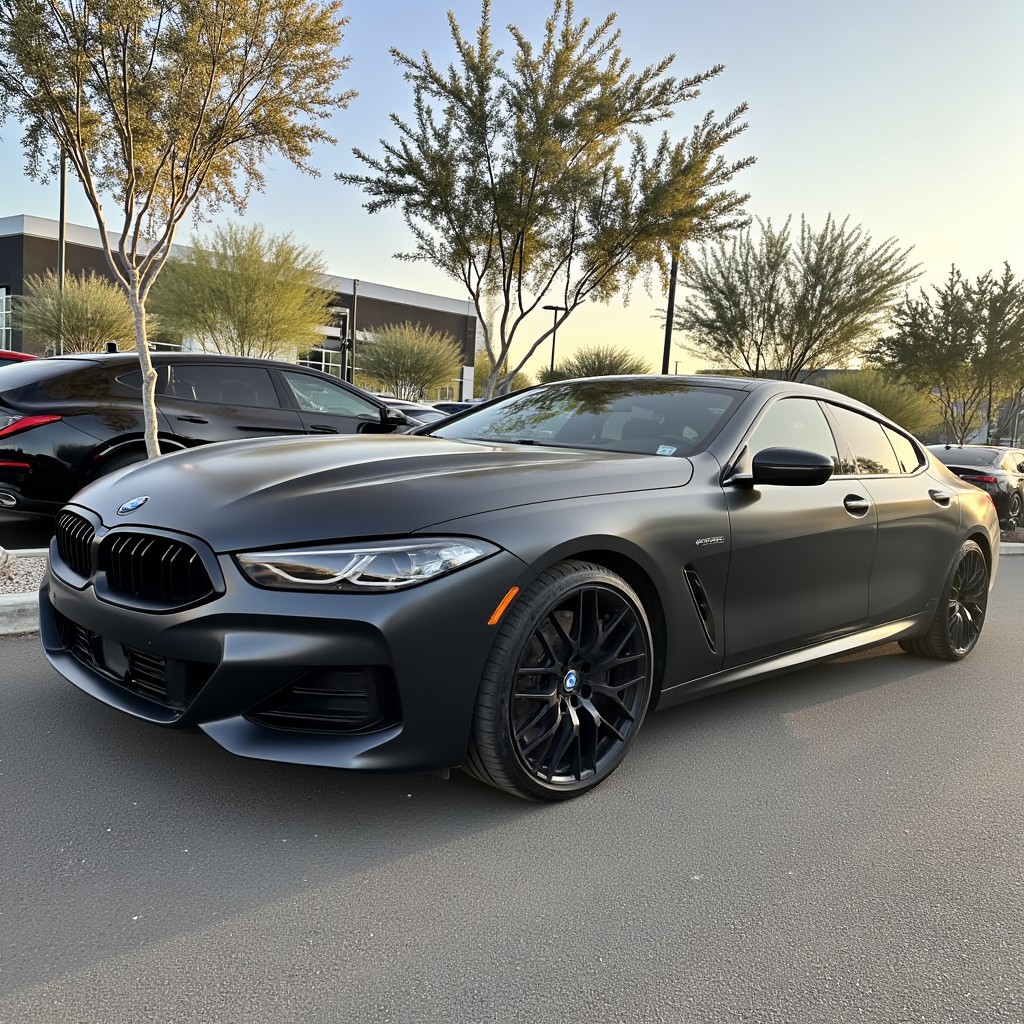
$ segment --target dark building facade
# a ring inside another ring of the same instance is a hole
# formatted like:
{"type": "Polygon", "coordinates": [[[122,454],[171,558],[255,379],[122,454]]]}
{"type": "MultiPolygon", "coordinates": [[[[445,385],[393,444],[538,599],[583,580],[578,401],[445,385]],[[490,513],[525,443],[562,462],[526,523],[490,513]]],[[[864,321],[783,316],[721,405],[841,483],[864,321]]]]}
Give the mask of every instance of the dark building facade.
{"type": "MultiPolygon", "coordinates": [[[[331,275],[323,283],[336,294],[330,323],[323,326],[324,342],[319,360],[350,377],[353,343],[357,367],[359,345],[377,328],[406,321],[452,335],[462,347],[464,367],[473,367],[476,344],[477,319],[471,302],[349,278],[331,275]]],[[[20,215],[0,218],[0,348],[22,351],[22,339],[11,323],[12,300],[24,294],[26,278],[58,268],[59,224],[53,220],[20,215]]],[[[65,265],[67,274],[78,275],[91,271],[109,277],[98,230],[68,223],[65,228],[65,265]]]]}

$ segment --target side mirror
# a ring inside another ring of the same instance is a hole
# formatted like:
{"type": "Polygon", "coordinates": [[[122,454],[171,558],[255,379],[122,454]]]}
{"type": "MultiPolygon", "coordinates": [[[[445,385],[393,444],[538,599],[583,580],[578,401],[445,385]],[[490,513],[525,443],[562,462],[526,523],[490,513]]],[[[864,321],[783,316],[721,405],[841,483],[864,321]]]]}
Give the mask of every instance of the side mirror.
{"type": "Polygon", "coordinates": [[[835,467],[832,457],[813,451],[780,447],[764,449],[753,456],[750,482],[754,486],[766,485],[787,486],[813,486],[825,483],[833,474],[835,467]]]}
{"type": "Polygon", "coordinates": [[[385,424],[395,426],[401,426],[408,425],[410,421],[404,412],[390,407],[385,406],[382,412],[382,419],[385,424]]]}

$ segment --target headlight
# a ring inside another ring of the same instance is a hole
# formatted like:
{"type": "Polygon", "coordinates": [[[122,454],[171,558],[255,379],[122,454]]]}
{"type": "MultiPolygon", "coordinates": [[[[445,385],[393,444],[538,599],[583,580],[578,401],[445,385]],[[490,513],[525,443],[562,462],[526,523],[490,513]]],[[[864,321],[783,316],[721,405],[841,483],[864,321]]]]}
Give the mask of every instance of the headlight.
{"type": "Polygon", "coordinates": [[[414,585],[448,573],[496,553],[499,549],[493,545],[471,538],[427,538],[338,545],[313,549],[297,549],[237,554],[234,560],[253,583],[267,588],[311,591],[343,591],[392,590],[414,585]]]}

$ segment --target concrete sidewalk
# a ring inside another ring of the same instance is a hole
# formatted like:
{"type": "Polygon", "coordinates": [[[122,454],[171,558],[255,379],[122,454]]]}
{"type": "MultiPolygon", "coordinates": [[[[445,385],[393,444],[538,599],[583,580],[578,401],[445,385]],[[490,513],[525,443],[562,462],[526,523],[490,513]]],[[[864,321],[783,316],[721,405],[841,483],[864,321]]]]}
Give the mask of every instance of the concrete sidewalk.
{"type": "MultiPolygon", "coordinates": [[[[38,593],[34,591],[26,593],[9,595],[0,595],[0,634],[15,634],[36,632],[38,628],[38,593]]],[[[1024,543],[1003,543],[999,549],[1002,556],[1024,555],[1024,543]]],[[[47,549],[24,549],[7,552],[16,557],[40,557],[47,555],[47,549]]]]}

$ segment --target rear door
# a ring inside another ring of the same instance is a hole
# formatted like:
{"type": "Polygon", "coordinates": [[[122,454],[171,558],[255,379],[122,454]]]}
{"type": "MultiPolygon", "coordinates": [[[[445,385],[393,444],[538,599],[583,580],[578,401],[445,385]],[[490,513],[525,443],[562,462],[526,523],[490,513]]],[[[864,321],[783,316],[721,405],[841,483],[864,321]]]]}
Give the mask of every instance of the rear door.
{"type": "Polygon", "coordinates": [[[209,356],[203,356],[200,362],[170,362],[166,384],[157,399],[158,408],[165,416],[172,431],[190,444],[246,438],[303,433],[303,426],[296,411],[282,404],[270,369],[262,366],[219,361],[209,356]]]}
{"type": "Polygon", "coordinates": [[[829,403],[825,406],[848,445],[851,459],[858,475],[857,483],[866,490],[875,508],[878,521],[878,539],[871,572],[868,620],[875,625],[922,612],[938,595],[956,549],[960,525],[960,512],[955,492],[927,473],[927,462],[916,443],[908,437],[859,412],[829,403]]]}

